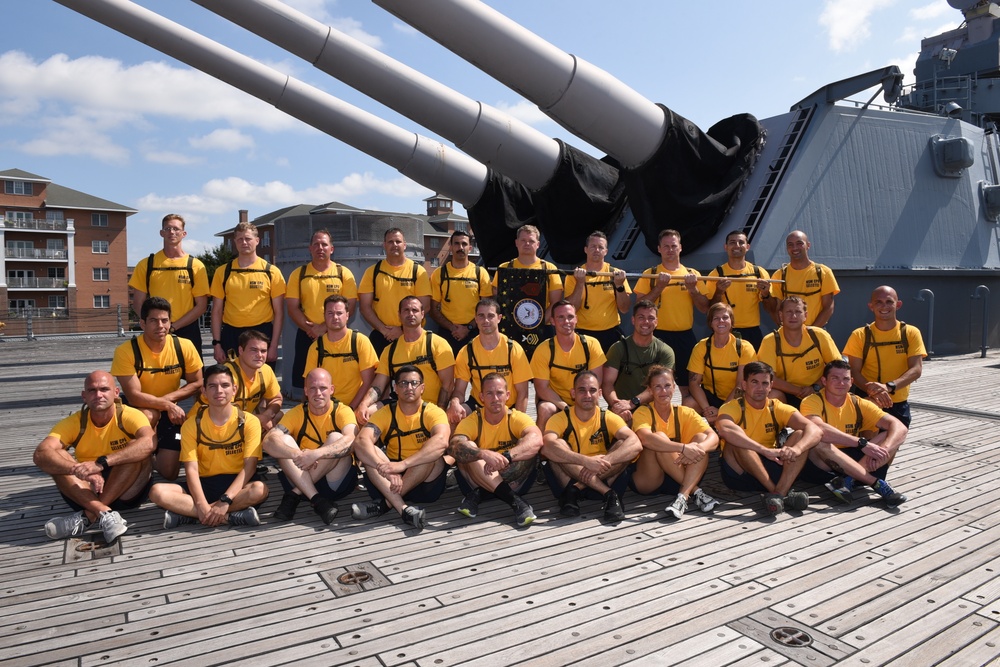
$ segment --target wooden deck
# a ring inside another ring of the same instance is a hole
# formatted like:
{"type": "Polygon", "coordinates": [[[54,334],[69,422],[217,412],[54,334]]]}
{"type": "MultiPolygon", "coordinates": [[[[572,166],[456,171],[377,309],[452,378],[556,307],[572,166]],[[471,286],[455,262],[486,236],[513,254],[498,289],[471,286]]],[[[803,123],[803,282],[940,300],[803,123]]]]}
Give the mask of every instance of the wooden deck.
{"type": "Polygon", "coordinates": [[[334,525],[326,526],[304,505],[291,523],[269,521],[281,494],[275,476],[260,528],[161,529],[162,512],[148,504],[126,515],[131,528],[113,548],[95,550],[90,540],[50,541],[41,529],[48,517],[68,513],[52,484],[31,465],[31,451],[56,420],[77,407],[84,372],[109,366],[116,339],[0,343],[0,558],[0,661],[5,665],[143,665],[186,664],[321,665],[624,665],[971,665],[1000,664],[1000,385],[997,381],[1000,354],[929,361],[913,394],[915,423],[889,478],[911,501],[892,511],[871,497],[844,508],[820,488],[811,489],[812,508],[805,512],[764,518],[758,501],[724,491],[713,463],[704,486],[726,502],[711,516],[690,513],[679,523],[664,520],[666,498],[625,495],[627,519],[614,527],[601,523],[599,503],[585,504],[581,518],[562,519],[545,485],[539,483],[528,497],[540,519],[525,531],[511,526],[507,507],[488,503],[473,521],[455,513],[460,495],[454,488],[428,510],[429,526],[418,534],[391,515],[368,523],[351,521],[348,503],[368,498],[361,490],[347,501],[334,525]],[[811,644],[796,648],[772,639],[772,630],[783,627],[811,644]]]}

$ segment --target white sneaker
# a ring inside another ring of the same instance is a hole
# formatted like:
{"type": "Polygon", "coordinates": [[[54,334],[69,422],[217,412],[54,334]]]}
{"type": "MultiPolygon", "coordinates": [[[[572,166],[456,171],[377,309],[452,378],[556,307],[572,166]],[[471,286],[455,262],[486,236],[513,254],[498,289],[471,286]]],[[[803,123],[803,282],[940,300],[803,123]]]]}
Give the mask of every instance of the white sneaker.
{"type": "Polygon", "coordinates": [[[687,510],[687,499],[684,495],[678,494],[672,504],[666,508],[666,513],[676,519],[681,519],[687,510]]]}
{"type": "Polygon", "coordinates": [[[700,488],[695,490],[692,496],[698,509],[704,513],[712,513],[719,503],[719,501],[706,493],[700,488]]]}
{"type": "Polygon", "coordinates": [[[58,517],[51,519],[45,524],[44,529],[47,536],[52,539],[63,539],[82,535],[90,523],[82,510],[73,514],[66,516],[58,517]]]}
{"type": "Polygon", "coordinates": [[[127,531],[127,521],[116,511],[112,510],[100,513],[99,524],[104,536],[106,543],[110,545],[119,537],[127,531]]]}

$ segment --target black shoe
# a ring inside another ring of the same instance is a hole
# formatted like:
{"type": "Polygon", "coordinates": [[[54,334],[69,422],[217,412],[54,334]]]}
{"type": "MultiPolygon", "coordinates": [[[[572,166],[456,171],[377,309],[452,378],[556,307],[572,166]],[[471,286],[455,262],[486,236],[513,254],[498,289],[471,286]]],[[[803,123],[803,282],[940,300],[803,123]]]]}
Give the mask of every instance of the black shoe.
{"type": "Polygon", "coordinates": [[[327,525],[331,524],[337,515],[338,509],[336,504],[321,495],[317,495],[312,504],[315,512],[323,521],[327,525]]]}
{"type": "Polygon", "coordinates": [[[479,487],[476,487],[466,495],[456,511],[470,518],[475,518],[478,513],[478,509],[481,499],[481,492],[479,487]]]}
{"type": "Polygon", "coordinates": [[[298,506],[302,499],[302,496],[293,492],[288,492],[283,494],[282,498],[277,509],[273,512],[273,517],[279,520],[286,521],[291,520],[294,516],[298,506]]]}
{"type": "Polygon", "coordinates": [[[425,510],[414,506],[406,506],[403,511],[402,516],[404,523],[411,525],[417,529],[421,529],[424,527],[425,519],[425,510]]]}
{"type": "Polygon", "coordinates": [[[357,520],[376,518],[382,516],[388,509],[388,505],[384,499],[380,501],[375,501],[365,504],[352,504],[352,518],[357,520]]]}
{"type": "Polygon", "coordinates": [[[580,512],[578,499],[579,491],[574,483],[570,483],[561,495],[559,500],[560,512],[563,516],[572,517],[579,516],[580,512]]]}
{"type": "Polygon", "coordinates": [[[624,511],[621,500],[618,495],[614,490],[610,490],[605,494],[604,511],[605,519],[610,522],[619,522],[624,519],[624,511]]]}

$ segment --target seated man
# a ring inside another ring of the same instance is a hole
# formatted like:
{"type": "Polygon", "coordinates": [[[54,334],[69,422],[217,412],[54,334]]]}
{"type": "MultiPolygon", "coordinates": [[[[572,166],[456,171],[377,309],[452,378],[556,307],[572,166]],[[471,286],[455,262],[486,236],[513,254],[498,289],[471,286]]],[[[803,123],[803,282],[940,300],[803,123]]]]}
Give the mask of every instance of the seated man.
{"type": "Polygon", "coordinates": [[[340,295],[331,295],[324,302],[324,311],[326,332],[315,339],[308,350],[303,377],[315,368],[320,367],[329,372],[335,389],[334,398],[356,411],[373,381],[379,360],[368,337],[357,331],[352,330],[347,326],[350,315],[349,300],[340,295]]]}
{"type": "Polygon", "coordinates": [[[756,361],[746,364],[743,383],[744,396],[727,402],[722,407],[715,425],[723,444],[723,453],[720,469],[722,478],[727,487],[739,491],[764,493],[765,510],[773,515],[783,512],[786,502],[791,509],[803,510],[808,508],[808,494],[790,490],[808,460],[807,452],[819,442],[821,433],[819,428],[795,409],[769,396],[775,372],[766,364],[756,361]],[[785,440],[786,428],[794,430],[785,440]]]}
{"type": "Polygon", "coordinates": [[[331,524],[338,511],[335,501],[351,493],[357,485],[359,470],[352,464],[352,445],[358,430],[354,413],[347,405],[331,399],[334,388],[330,375],[324,368],[315,368],[305,377],[305,395],[307,402],[288,411],[277,426],[267,433],[262,443],[263,451],[278,460],[281,471],[277,477],[285,493],[273,517],[280,520],[292,520],[302,497],[308,498],[318,516],[327,524],[331,524]]]}
{"type": "Polygon", "coordinates": [[[837,360],[827,364],[821,381],[823,388],[820,393],[803,400],[802,412],[822,430],[822,440],[809,454],[810,465],[805,474],[823,483],[840,500],[848,504],[853,501],[852,490],[856,481],[872,486],[889,507],[896,507],[907,500],[906,496],[896,492],[885,480],[889,465],[906,437],[907,429],[899,420],[885,412],[872,402],[850,393],[852,382],[852,370],[849,361],[837,360]]]}
{"type": "Polygon", "coordinates": [[[666,513],[679,520],[687,510],[687,499],[693,498],[699,510],[710,514],[719,502],[698,487],[709,463],[708,453],[718,448],[719,438],[704,419],[691,408],[671,405],[675,387],[673,370],[663,366],[652,366],[647,377],[647,387],[652,396],[652,402],[637,409],[634,414],[632,427],[643,447],[631,479],[632,489],[641,494],[676,494],[675,500],[666,509],[666,513]]]}
{"type": "Polygon", "coordinates": [[[613,344],[607,352],[607,360],[603,372],[602,392],[610,411],[631,423],[634,411],[641,405],[649,404],[652,400],[645,383],[648,371],[654,364],[673,369],[675,363],[673,350],[653,335],[659,320],[655,304],[647,300],[640,300],[634,305],[632,317],[633,331],[632,335],[613,344]]]}
{"type": "Polygon", "coordinates": [[[201,388],[203,360],[200,353],[189,340],[169,333],[171,326],[171,304],[161,297],[149,297],[143,302],[140,313],[141,334],[118,346],[115,350],[110,373],[118,380],[127,403],[143,412],[156,432],[156,452],[153,466],[166,480],[176,479],[179,469],[179,428],[186,418],[185,411],[178,405],[181,401],[196,395],[201,388]]]}
{"type": "Polygon", "coordinates": [[[510,393],[504,376],[497,372],[487,374],[482,380],[479,401],[482,406],[459,423],[450,441],[449,452],[456,460],[458,466],[457,481],[465,497],[457,510],[466,516],[476,517],[481,499],[481,489],[512,506],[518,526],[527,526],[536,518],[532,508],[521,497],[529,490],[535,480],[538,461],[537,455],[542,445],[542,434],[530,417],[524,413],[507,407],[510,393]]]}
{"type": "Polygon", "coordinates": [[[638,438],[620,417],[597,406],[600,395],[600,378],[592,371],[584,370],[577,373],[572,390],[572,405],[550,418],[544,432],[542,455],[550,464],[545,467],[546,478],[554,494],[559,500],[561,512],[564,516],[579,516],[579,497],[581,490],[591,490],[604,498],[604,514],[606,521],[617,522],[625,518],[621,499],[628,482],[628,466],[643,450],[638,438]]]}
{"type": "Polygon", "coordinates": [[[52,540],[80,536],[92,522],[98,521],[106,542],[110,544],[127,530],[127,524],[118,511],[136,508],[145,500],[152,472],[152,454],[155,448],[153,431],[147,419],[139,410],[122,405],[118,399],[119,393],[113,377],[105,371],[94,371],[86,377],[82,393],[83,409],[61,420],[38,446],[33,457],[36,466],[51,476],[63,498],[76,512],[68,516],[52,518],[45,525],[45,532],[52,540]]]}
{"type": "Polygon", "coordinates": [[[447,447],[450,430],[446,413],[436,405],[423,400],[424,378],[422,371],[414,365],[405,365],[395,371],[394,382],[398,400],[388,403],[375,412],[361,430],[355,443],[355,455],[365,467],[365,485],[373,502],[365,505],[352,505],[352,516],[356,519],[366,519],[381,516],[392,506],[401,516],[404,522],[419,529],[424,526],[425,510],[410,504],[435,502],[445,490],[446,477],[443,456],[447,447]]]}
{"type": "Polygon", "coordinates": [[[236,391],[235,381],[230,367],[218,364],[206,368],[202,392],[207,403],[182,425],[180,461],[185,465],[185,484],[161,483],[154,484],[149,495],[151,501],[165,510],[163,528],[169,529],[188,523],[200,523],[207,526],[216,526],[227,522],[231,525],[260,525],[256,508],[268,497],[268,485],[255,479],[257,462],[261,455],[259,419],[232,404],[236,391]]]}

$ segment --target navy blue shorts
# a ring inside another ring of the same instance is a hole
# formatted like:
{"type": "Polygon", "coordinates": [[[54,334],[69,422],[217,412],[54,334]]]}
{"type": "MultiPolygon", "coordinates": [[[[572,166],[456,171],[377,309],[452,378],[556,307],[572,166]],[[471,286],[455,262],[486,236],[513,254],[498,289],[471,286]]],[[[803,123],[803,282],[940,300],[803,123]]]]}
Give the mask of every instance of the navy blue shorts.
{"type": "MultiPolygon", "coordinates": [[[[738,475],[723,457],[720,461],[720,471],[723,482],[729,488],[737,491],[767,493],[767,491],[759,481],[749,473],[745,471],[738,475]]],[[[772,482],[777,483],[783,470],[783,466],[769,459],[762,457],[762,462],[772,482]]]]}
{"type": "MultiPolygon", "coordinates": [[[[513,491],[517,495],[522,496],[528,493],[531,489],[537,477],[537,457],[536,459],[536,465],[529,474],[527,474],[520,480],[513,480],[511,487],[513,491]],[[519,481],[520,485],[516,485],[519,481]]],[[[468,480],[456,465],[456,471],[455,478],[462,494],[467,496],[473,489],[473,484],[468,480]]],[[[493,497],[493,493],[483,489],[481,491],[481,498],[485,500],[493,497]]]]}
{"type": "Polygon", "coordinates": [[[675,356],[675,363],[674,372],[676,384],[680,386],[687,386],[689,382],[689,374],[687,367],[691,354],[697,342],[691,329],[682,331],[674,331],[656,330],[653,335],[671,347],[675,356]]]}
{"type": "MultiPolygon", "coordinates": [[[[345,476],[338,485],[336,489],[330,487],[329,483],[325,475],[314,483],[318,494],[332,501],[338,500],[350,494],[357,487],[360,470],[357,467],[352,465],[345,476]]],[[[279,471],[277,476],[284,492],[289,493],[293,491],[294,486],[288,479],[283,471],[279,471]]]]}
{"type": "MultiPolygon", "coordinates": [[[[220,474],[211,476],[199,476],[200,483],[207,502],[213,503],[219,499],[228,489],[237,476],[236,474],[220,474]]],[[[190,491],[187,486],[186,482],[179,482],[179,483],[190,496],[190,491]]],[[[246,484],[258,480],[256,473],[246,484]]]]}
{"type": "MultiPolygon", "coordinates": [[[[148,493],[152,483],[152,478],[150,478],[142,490],[132,498],[128,499],[119,498],[109,505],[112,510],[119,511],[134,509],[138,507],[148,499],[148,493]]],[[[69,507],[78,512],[85,509],[60,491],[60,494],[69,507]]],[[[102,472],[102,477],[107,481],[113,469],[109,467],[102,472]]]]}
{"type": "MultiPolygon", "coordinates": [[[[551,462],[547,462],[543,467],[546,480],[554,496],[558,499],[568,486],[561,483],[555,474],[551,462]]],[[[630,485],[631,481],[631,474],[634,469],[634,464],[629,464],[609,486],[621,497],[630,485]]],[[[594,500],[598,500],[603,498],[594,490],[589,487],[585,487],[581,493],[583,497],[594,500]]],[[[576,483],[571,480],[570,484],[576,483]]]]}
{"type": "MultiPolygon", "coordinates": [[[[445,467],[437,478],[425,481],[419,484],[403,497],[404,501],[408,503],[431,503],[437,501],[444,492],[446,485],[446,472],[447,468],[445,467]]],[[[385,498],[378,489],[370,480],[367,471],[364,472],[365,485],[370,497],[375,501],[381,501],[385,498]]]]}
{"type": "Polygon", "coordinates": [[[650,493],[642,493],[636,489],[633,479],[630,477],[628,487],[634,492],[640,495],[652,496],[655,495],[677,495],[680,491],[680,485],[671,477],[665,473],[663,481],[659,487],[650,493]]]}

